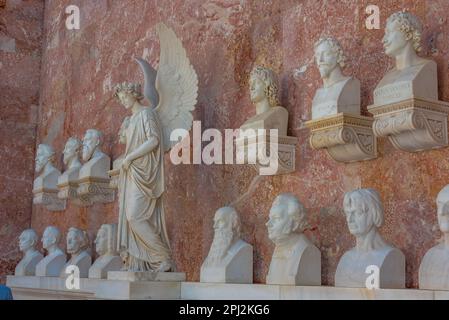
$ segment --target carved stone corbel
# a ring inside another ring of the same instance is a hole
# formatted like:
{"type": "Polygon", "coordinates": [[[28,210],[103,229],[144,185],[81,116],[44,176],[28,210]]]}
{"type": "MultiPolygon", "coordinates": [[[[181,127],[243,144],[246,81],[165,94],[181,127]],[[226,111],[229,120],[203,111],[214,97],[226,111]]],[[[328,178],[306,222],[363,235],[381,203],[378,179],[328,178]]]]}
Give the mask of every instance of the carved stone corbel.
{"type": "Polygon", "coordinates": [[[104,203],[109,203],[114,201],[115,196],[115,192],[110,186],[110,179],[101,178],[93,177],[85,177],[78,181],[79,185],[77,191],[78,196],[80,200],[79,205],[87,206],[97,202],[104,203]]]}
{"type": "Polygon", "coordinates": [[[58,198],[63,199],[69,201],[73,204],[80,207],[84,207],[92,205],[93,203],[89,196],[79,194],[78,191],[79,186],[78,181],[74,182],[70,182],[65,184],[62,184],[58,185],[59,190],[58,194],[58,198]]]}
{"type": "Polygon", "coordinates": [[[244,159],[244,164],[251,164],[255,170],[256,170],[262,175],[279,175],[289,173],[295,171],[295,150],[298,138],[289,136],[276,136],[277,141],[270,141],[270,134],[260,134],[247,137],[243,136],[236,139],[237,159],[244,159]],[[276,144],[277,150],[277,154],[272,159],[277,162],[277,169],[274,171],[268,170],[269,164],[262,163],[257,155],[259,153],[271,158],[271,143],[276,144]],[[252,151],[256,157],[253,159],[249,156],[252,151]]]}
{"type": "Polygon", "coordinates": [[[66,206],[66,201],[58,198],[58,189],[47,189],[44,188],[40,189],[33,190],[33,205],[41,205],[45,206],[47,210],[52,211],[61,211],[65,210],[66,206]]]}
{"type": "Polygon", "coordinates": [[[448,145],[448,137],[447,126],[449,110],[449,103],[435,100],[427,100],[415,98],[411,98],[400,102],[381,106],[369,106],[367,110],[374,115],[373,131],[377,137],[388,137],[390,141],[397,149],[409,152],[415,152],[444,147],[448,145]]]}
{"type": "Polygon", "coordinates": [[[373,118],[351,114],[339,113],[338,115],[325,117],[315,120],[306,121],[306,126],[311,129],[310,144],[313,149],[326,149],[328,153],[335,161],[344,162],[353,162],[373,159],[377,157],[377,142],[372,129],[373,118]]]}

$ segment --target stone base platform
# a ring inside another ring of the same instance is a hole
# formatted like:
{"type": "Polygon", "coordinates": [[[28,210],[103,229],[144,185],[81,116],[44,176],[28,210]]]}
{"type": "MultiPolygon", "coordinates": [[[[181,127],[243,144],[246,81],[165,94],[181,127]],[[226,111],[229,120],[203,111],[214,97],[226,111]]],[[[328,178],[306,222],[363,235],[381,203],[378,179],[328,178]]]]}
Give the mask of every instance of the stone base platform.
{"type": "MultiPolygon", "coordinates": [[[[153,281],[130,281],[124,280],[94,279],[80,278],[80,289],[67,289],[65,278],[53,277],[21,276],[7,276],[7,286],[11,288],[15,300],[76,300],[81,299],[85,300],[100,299],[123,299],[127,300],[132,299],[180,299],[181,285],[181,281],[163,281],[159,280],[153,281]]],[[[154,276],[159,279],[162,277],[154,276]]]]}
{"type": "Polygon", "coordinates": [[[185,273],[179,272],[142,272],[120,271],[108,271],[108,280],[118,280],[134,282],[137,281],[157,281],[178,282],[185,281],[186,277],[185,273]]]}
{"type": "Polygon", "coordinates": [[[183,282],[181,286],[181,299],[192,300],[297,300],[449,300],[449,291],[440,291],[409,289],[383,289],[371,290],[363,288],[345,288],[325,286],[299,286],[277,285],[251,284],[223,284],[209,283],[183,282]]]}
{"type": "Polygon", "coordinates": [[[12,289],[14,300],[83,300],[106,299],[164,299],[209,300],[449,300],[449,291],[442,291],[407,289],[386,289],[370,290],[362,288],[345,288],[322,286],[298,286],[251,284],[226,284],[171,281],[137,281],[94,279],[80,279],[80,289],[68,290],[65,285],[65,279],[57,277],[13,276],[7,276],[7,285],[12,289]]]}

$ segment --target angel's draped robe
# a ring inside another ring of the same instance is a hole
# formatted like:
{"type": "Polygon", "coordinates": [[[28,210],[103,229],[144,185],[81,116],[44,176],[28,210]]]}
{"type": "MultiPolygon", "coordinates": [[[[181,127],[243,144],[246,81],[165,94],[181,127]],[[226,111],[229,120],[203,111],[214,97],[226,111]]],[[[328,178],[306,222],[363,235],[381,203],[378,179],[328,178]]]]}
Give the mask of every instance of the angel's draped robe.
{"type": "Polygon", "coordinates": [[[156,112],[149,108],[144,108],[132,115],[126,132],[126,146],[125,157],[153,137],[157,138],[159,143],[151,152],[131,162],[128,170],[120,169],[119,186],[119,215],[118,238],[118,250],[125,248],[128,255],[126,268],[133,271],[146,271],[158,269],[162,262],[171,260],[169,243],[165,225],[164,210],[162,200],[162,195],[164,191],[164,160],[162,129],[156,112]]]}

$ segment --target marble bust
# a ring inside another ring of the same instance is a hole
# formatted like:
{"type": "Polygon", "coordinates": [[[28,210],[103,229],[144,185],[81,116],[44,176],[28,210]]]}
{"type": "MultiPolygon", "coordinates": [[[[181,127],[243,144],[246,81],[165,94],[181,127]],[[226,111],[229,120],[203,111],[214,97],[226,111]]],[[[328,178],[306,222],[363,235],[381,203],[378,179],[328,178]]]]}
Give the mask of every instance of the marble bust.
{"type": "Polygon", "coordinates": [[[68,232],[66,237],[67,243],[66,250],[67,248],[67,253],[71,255],[70,260],[67,262],[60,275],[62,277],[66,276],[65,270],[68,266],[73,265],[77,266],[79,268],[79,272],[80,278],[87,278],[89,269],[92,263],[92,259],[90,253],[88,252],[89,244],[89,240],[88,236],[86,232],[77,228],[71,227],[68,232]]]}
{"type": "Polygon", "coordinates": [[[25,229],[19,237],[19,247],[20,251],[24,253],[22,260],[18,263],[15,269],[15,276],[34,276],[35,274],[36,265],[43,259],[43,255],[36,249],[36,245],[38,241],[38,237],[36,232],[32,229],[25,229]]]}
{"type": "Polygon", "coordinates": [[[269,220],[266,224],[270,240],[274,242],[275,247],[266,280],[266,284],[291,285],[321,285],[321,253],[303,233],[307,224],[306,219],[306,211],[304,207],[294,195],[286,193],[277,196],[272,205],[269,216],[269,220]]]}
{"type": "Polygon", "coordinates": [[[88,272],[88,277],[91,278],[103,279],[107,278],[107,271],[118,271],[123,267],[122,259],[117,252],[117,224],[103,224],[98,231],[95,241],[95,249],[99,256],[94,263],[90,268],[88,272]]]}
{"type": "Polygon", "coordinates": [[[232,207],[222,207],[216,211],[214,218],[214,238],[208,254],[201,268],[200,277],[200,282],[240,283],[252,283],[253,277],[253,247],[240,238],[240,221],[236,210],[232,207]]]}
{"type": "MultiPolygon", "coordinates": [[[[79,175],[79,171],[82,165],[79,158],[79,154],[82,147],[82,142],[75,137],[70,137],[67,141],[63,153],[63,162],[67,169],[58,177],[58,188],[69,186],[71,183],[76,185],[79,175]]],[[[63,198],[66,196],[64,194],[63,198]]]]}
{"type": "Polygon", "coordinates": [[[421,49],[422,25],[416,16],[408,12],[398,12],[391,15],[387,20],[383,42],[385,53],[390,57],[395,58],[395,67],[384,76],[377,86],[374,92],[374,106],[378,106],[395,103],[412,98],[417,98],[434,100],[438,100],[437,65],[434,61],[419,57],[417,54],[421,49]]]}
{"type": "Polygon", "coordinates": [[[439,193],[436,200],[437,208],[437,213],[439,228],[443,235],[443,241],[439,244],[431,248],[424,256],[419,269],[419,289],[440,290],[449,290],[449,185],[446,185],[439,193]]]}
{"type": "Polygon", "coordinates": [[[258,129],[277,129],[279,136],[287,136],[288,118],[288,111],[280,105],[279,107],[278,94],[278,88],[276,76],[272,70],[257,65],[251,72],[249,81],[250,87],[250,98],[256,109],[256,115],[247,120],[240,128],[240,130],[254,129],[256,134],[258,129]]]}
{"type": "Polygon", "coordinates": [[[319,69],[320,74],[323,81],[323,86],[316,91],[312,104],[312,118],[313,120],[342,113],[360,115],[360,81],[352,77],[344,76],[341,69],[344,65],[345,58],[342,47],[336,39],[329,37],[325,38],[321,38],[315,43],[314,48],[315,61],[319,69]]]}
{"type": "Polygon", "coordinates": [[[48,252],[47,256],[39,262],[36,266],[36,276],[46,276],[55,277],[59,276],[64,267],[66,260],[66,256],[62,250],[60,249],[58,245],[61,239],[61,234],[58,228],[52,226],[48,226],[45,230],[42,239],[42,244],[44,249],[48,252]]]}
{"type": "Polygon", "coordinates": [[[102,152],[100,148],[102,140],[102,133],[95,129],[88,129],[85,134],[83,139],[82,152],[82,159],[84,163],[80,170],[79,175],[79,179],[82,180],[88,177],[100,178],[109,179],[107,172],[110,168],[111,161],[109,156],[102,152]]]}
{"type": "Polygon", "coordinates": [[[36,154],[35,163],[35,170],[38,176],[34,181],[33,186],[33,192],[35,196],[34,201],[35,204],[40,204],[42,201],[42,199],[37,198],[38,195],[47,192],[57,192],[57,182],[60,175],[60,171],[54,167],[55,153],[52,147],[46,144],[39,144],[36,154]]]}
{"type": "Polygon", "coordinates": [[[347,223],[350,233],[356,237],[356,246],[345,253],[341,258],[338,264],[335,276],[335,286],[340,287],[366,287],[366,282],[371,273],[366,273],[369,266],[377,266],[379,269],[379,288],[405,288],[405,256],[401,251],[386,242],[379,233],[378,229],[384,222],[384,211],[379,194],[375,189],[358,189],[345,194],[343,205],[347,223]]]}

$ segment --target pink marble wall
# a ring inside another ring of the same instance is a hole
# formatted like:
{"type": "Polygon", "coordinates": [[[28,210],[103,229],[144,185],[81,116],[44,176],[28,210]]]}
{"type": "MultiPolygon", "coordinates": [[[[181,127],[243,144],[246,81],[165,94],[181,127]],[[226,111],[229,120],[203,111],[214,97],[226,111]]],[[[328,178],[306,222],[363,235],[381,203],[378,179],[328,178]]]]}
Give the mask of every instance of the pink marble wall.
{"type": "MultiPolygon", "coordinates": [[[[385,204],[385,224],[381,229],[382,235],[405,253],[407,260],[407,287],[417,287],[417,272],[422,255],[439,239],[434,200],[439,190],[449,182],[449,148],[414,154],[397,151],[384,139],[379,139],[379,159],[351,164],[336,163],[323,151],[312,151],[308,143],[309,133],[303,123],[311,117],[311,102],[316,89],[321,85],[319,74],[313,63],[313,44],[321,34],[331,34],[339,39],[348,57],[346,73],[361,79],[363,108],[372,103],[372,91],[385,72],[392,67],[392,61],[383,54],[381,42],[383,30],[365,30],[365,7],[372,1],[291,1],[248,1],[228,0],[208,1],[196,0],[154,1],[132,0],[115,1],[47,0],[45,8],[45,33],[41,80],[41,100],[37,141],[50,143],[61,152],[68,137],[74,135],[81,137],[87,128],[98,128],[106,134],[104,150],[115,158],[123,151],[115,135],[126,112],[113,97],[113,86],[122,81],[142,81],[142,76],[132,58],[143,56],[154,64],[158,58],[158,44],[153,26],[161,21],[172,27],[181,39],[199,76],[199,97],[194,119],[202,121],[203,128],[237,128],[255,112],[249,100],[248,75],[254,63],[266,65],[279,73],[281,81],[282,103],[290,112],[289,135],[298,137],[296,172],[288,175],[262,178],[246,200],[237,207],[242,219],[244,239],[254,245],[254,281],[264,283],[273,248],[267,236],[265,224],[272,201],[279,192],[291,192],[297,195],[308,209],[311,228],[306,232],[322,252],[322,277],[324,285],[332,285],[338,258],[355,243],[347,229],[342,210],[342,200],[345,192],[361,187],[378,188],[385,204]],[[65,27],[64,9],[69,4],[78,4],[81,10],[81,29],[69,31],[65,27]],[[304,66],[305,71],[297,78],[292,77],[294,69],[304,66]]],[[[208,250],[212,237],[212,217],[216,209],[233,201],[247,190],[256,173],[250,167],[235,165],[172,165],[166,157],[167,190],[165,197],[169,234],[178,269],[187,272],[188,281],[198,281],[200,265],[208,250]]],[[[442,0],[428,1],[396,0],[375,1],[380,6],[382,29],[389,14],[406,7],[420,17],[424,25],[423,54],[432,57],[438,63],[440,99],[449,101],[448,77],[449,43],[448,1],[442,0]]],[[[52,212],[33,206],[32,226],[40,232],[49,224],[57,225],[65,232],[71,226],[86,228],[92,238],[101,223],[117,221],[117,204],[101,205],[81,209],[70,204],[65,212],[52,212]]]]}
{"type": "Polygon", "coordinates": [[[36,125],[39,101],[39,86],[43,15],[43,1],[31,1],[5,0],[0,2],[0,140],[0,283],[5,282],[5,274],[11,274],[20,257],[17,245],[17,237],[23,229],[29,228],[31,223],[32,197],[31,193],[33,177],[36,133],[36,125]]]}

